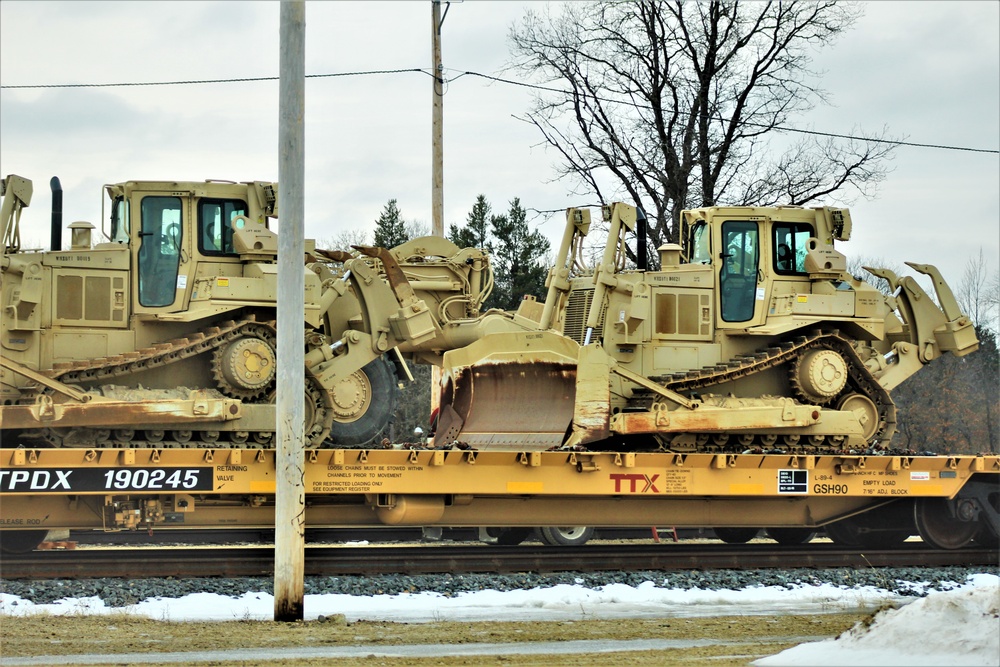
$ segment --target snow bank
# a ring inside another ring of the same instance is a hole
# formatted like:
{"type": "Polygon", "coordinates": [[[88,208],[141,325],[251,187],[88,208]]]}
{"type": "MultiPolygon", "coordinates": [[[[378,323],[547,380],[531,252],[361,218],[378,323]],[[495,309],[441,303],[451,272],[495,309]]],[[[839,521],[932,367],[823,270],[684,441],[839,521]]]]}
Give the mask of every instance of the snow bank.
{"type": "MultiPolygon", "coordinates": [[[[736,590],[679,589],[658,587],[650,581],[636,586],[612,584],[596,588],[565,584],[549,587],[507,591],[485,590],[448,595],[432,592],[363,596],[340,594],[310,594],[305,596],[305,619],[342,614],[349,620],[382,620],[406,622],[425,622],[443,620],[570,620],[679,616],[754,615],[781,613],[826,613],[854,610],[874,609],[887,602],[901,602],[907,598],[870,586],[848,588],[831,585],[759,586],[736,590]]],[[[273,595],[261,592],[250,592],[237,597],[206,593],[189,594],[179,598],[150,598],[127,607],[111,607],[98,597],[69,598],[49,604],[37,604],[9,594],[0,594],[0,614],[17,615],[36,613],[99,615],[125,613],[172,621],[268,620],[273,618],[273,595]]]]}
{"type": "Polygon", "coordinates": [[[860,624],[835,639],[803,644],[752,663],[758,667],[838,666],[849,665],[853,667],[980,666],[1000,666],[1000,576],[982,574],[970,577],[970,585],[950,591],[933,592],[901,608],[879,612],[868,626],[860,624]]]}

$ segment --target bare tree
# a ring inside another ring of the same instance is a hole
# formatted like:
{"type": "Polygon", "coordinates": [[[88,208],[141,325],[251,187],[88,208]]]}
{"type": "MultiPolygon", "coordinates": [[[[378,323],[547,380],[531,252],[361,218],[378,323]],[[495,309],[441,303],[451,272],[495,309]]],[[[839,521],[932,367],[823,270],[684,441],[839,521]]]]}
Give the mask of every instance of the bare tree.
{"type": "Polygon", "coordinates": [[[371,241],[371,237],[369,232],[361,228],[352,228],[342,230],[336,234],[323,240],[317,240],[317,247],[329,250],[343,250],[350,251],[353,245],[369,245],[371,241]]]}
{"type": "Polygon", "coordinates": [[[786,125],[825,98],[810,67],[810,54],[848,30],[861,12],[858,5],[833,2],[742,2],[735,0],[697,2],[642,0],[627,2],[606,0],[563,4],[559,13],[530,10],[510,32],[514,68],[532,75],[551,91],[539,95],[526,117],[561,156],[559,175],[576,181],[579,194],[596,194],[602,203],[624,197],[641,206],[649,219],[651,247],[676,239],[682,209],[720,204],[813,204],[835,193],[842,203],[859,194],[869,197],[886,173],[893,146],[884,137],[840,139],[813,134],[791,142],[786,125]]]}
{"type": "Polygon", "coordinates": [[[988,328],[996,331],[1000,304],[1000,272],[996,268],[990,275],[989,266],[982,248],[980,248],[979,253],[969,259],[955,295],[960,307],[971,319],[977,329],[988,328]]]}
{"type": "Polygon", "coordinates": [[[892,290],[887,281],[870,273],[865,267],[880,269],[887,269],[899,276],[906,274],[909,269],[883,257],[866,255],[858,256],[851,255],[847,260],[847,271],[858,280],[863,280],[877,289],[884,295],[890,295],[892,290]]]}
{"type": "Polygon", "coordinates": [[[404,230],[408,239],[413,239],[431,235],[431,227],[425,222],[416,219],[409,221],[404,221],[404,230]]]}

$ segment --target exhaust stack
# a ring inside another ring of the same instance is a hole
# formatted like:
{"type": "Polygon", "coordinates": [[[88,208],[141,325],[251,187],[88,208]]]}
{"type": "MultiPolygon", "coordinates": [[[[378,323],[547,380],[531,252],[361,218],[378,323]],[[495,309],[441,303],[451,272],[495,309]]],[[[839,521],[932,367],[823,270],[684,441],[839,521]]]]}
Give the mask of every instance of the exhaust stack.
{"type": "Polygon", "coordinates": [[[62,226],[63,192],[59,178],[55,176],[50,179],[50,186],[52,193],[52,206],[50,236],[50,245],[52,251],[60,251],[62,248],[62,226]]]}

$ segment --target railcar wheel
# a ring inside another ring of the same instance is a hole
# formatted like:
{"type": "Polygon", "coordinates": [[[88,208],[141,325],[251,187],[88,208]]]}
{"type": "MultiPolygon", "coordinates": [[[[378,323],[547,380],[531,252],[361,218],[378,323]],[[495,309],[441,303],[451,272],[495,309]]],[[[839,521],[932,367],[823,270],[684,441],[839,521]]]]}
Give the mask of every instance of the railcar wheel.
{"type": "Polygon", "coordinates": [[[540,538],[543,543],[550,546],[580,546],[586,543],[594,534],[594,528],[587,526],[579,526],[577,527],[538,527],[538,533],[540,538]]]}
{"type": "Polygon", "coordinates": [[[43,542],[48,533],[48,530],[0,530],[0,553],[15,554],[22,554],[31,552],[43,542]]]}
{"type": "Polygon", "coordinates": [[[856,547],[861,545],[860,528],[854,520],[848,518],[825,525],[824,528],[829,538],[837,545],[849,547],[856,547]]]}
{"type": "Polygon", "coordinates": [[[328,439],[338,445],[364,445],[372,442],[381,436],[394,417],[400,393],[393,365],[384,356],[374,360],[333,387],[330,392],[332,404],[333,420],[328,439]]]}
{"type": "Polygon", "coordinates": [[[504,546],[515,546],[520,544],[526,540],[532,533],[533,529],[529,527],[512,527],[508,528],[487,528],[487,534],[496,538],[496,544],[504,546]]]}
{"type": "Polygon", "coordinates": [[[918,498],[914,505],[914,518],[918,532],[923,541],[935,547],[943,549],[957,549],[967,545],[973,538],[982,525],[976,521],[963,521],[958,517],[954,516],[949,506],[949,500],[941,498],[918,498]]]}
{"type": "Polygon", "coordinates": [[[827,534],[835,544],[846,547],[861,547],[871,549],[886,549],[896,547],[905,542],[911,536],[911,530],[907,528],[892,530],[872,530],[862,525],[854,516],[825,525],[824,528],[827,534]]]}
{"type": "Polygon", "coordinates": [[[741,544],[746,543],[755,538],[761,529],[753,527],[714,527],[713,531],[718,539],[729,544],[741,544]]]}
{"type": "Polygon", "coordinates": [[[809,528],[787,527],[775,527],[766,529],[767,535],[781,545],[792,546],[805,544],[811,541],[816,535],[816,530],[809,528]]]}
{"type": "Polygon", "coordinates": [[[973,541],[980,546],[987,548],[995,549],[1000,546],[1000,536],[998,536],[989,523],[981,519],[979,529],[973,537],[973,541]]]}

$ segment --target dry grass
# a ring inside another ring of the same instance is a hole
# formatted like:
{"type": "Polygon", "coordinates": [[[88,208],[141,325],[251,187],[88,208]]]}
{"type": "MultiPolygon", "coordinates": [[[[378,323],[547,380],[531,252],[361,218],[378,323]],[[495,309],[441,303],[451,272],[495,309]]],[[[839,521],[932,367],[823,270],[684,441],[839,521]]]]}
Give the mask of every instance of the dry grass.
{"type": "Polygon", "coordinates": [[[118,665],[112,654],[259,649],[259,658],[185,663],[198,666],[229,667],[338,665],[348,667],[366,666],[497,665],[516,667],[531,665],[634,665],[641,666],[700,665],[720,667],[747,665],[755,659],[816,638],[836,636],[864,618],[865,612],[799,616],[755,616],[530,622],[444,622],[421,624],[361,621],[347,624],[341,617],[324,622],[278,623],[261,621],[177,622],[150,620],[125,615],[0,617],[0,655],[7,659],[31,656],[63,656],[59,665],[73,665],[71,655],[90,654],[108,655],[107,665],[118,665]],[[665,650],[591,654],[507,655],[417,658],[399,658],[370,655],[356,658],[281,659],[281,648],[316,648],[342,646],[373,647],[398,644],[518,643],[543,641],[655,639],[678,640],[713,640],[713,645],[665,650]]]}

